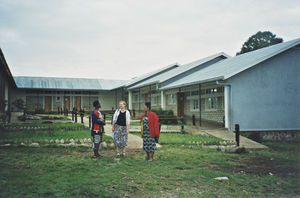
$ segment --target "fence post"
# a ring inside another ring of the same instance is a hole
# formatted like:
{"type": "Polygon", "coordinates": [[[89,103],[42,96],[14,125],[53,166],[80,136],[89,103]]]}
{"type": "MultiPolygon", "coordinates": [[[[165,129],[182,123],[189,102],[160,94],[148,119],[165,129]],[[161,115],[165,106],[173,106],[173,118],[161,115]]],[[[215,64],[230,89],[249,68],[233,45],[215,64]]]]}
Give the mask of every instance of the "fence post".
{"type": "Polygon", "coordinates": [[[72,121],[74,121],[74,110],[72,110],[72,121]]]}
{"type": "Polygon", "coordinates": [[[81,115],[81,123],[83,124],[84,123],[83,118],[84,118],[84,114],[81,112],[80,117],[81,115]]]}
{"type": "Polygon", "coordinates": [[[184,130],[184,118],[182,116],[181,120],[182,124],[181,126],[181,130],[184,130]]]}
{"type": "Polygon", "coordinates": [[[89,128],[91,128],[91,116],[89,116],[89,128]]]}
{"type": "Polygon", "coordinates": [[[135,119],[136,112],[135,114],[135,109],[133,109],[133,116],[135,119]]]}
{"type": "Polygon", "coordinates": [[[58,109],[58,114],[60,114],[60,108],[58,106],[57,111],[58,109]]]}
{"type": "Polygon", "coordinates": [[[75,121],[77,124],[77,111],[75,111],[75,121]]]}
{"type": "Polygon", "coordinates": [[[235,124],[235,134],[236,144],[239,148],[240,144],[240,128],[239,124],[235,124]]]}
{"type": "Polygon", "coordinates": [[[196,124],[195,115],[192,115],[192,121],[194,127],[196,124]]]}

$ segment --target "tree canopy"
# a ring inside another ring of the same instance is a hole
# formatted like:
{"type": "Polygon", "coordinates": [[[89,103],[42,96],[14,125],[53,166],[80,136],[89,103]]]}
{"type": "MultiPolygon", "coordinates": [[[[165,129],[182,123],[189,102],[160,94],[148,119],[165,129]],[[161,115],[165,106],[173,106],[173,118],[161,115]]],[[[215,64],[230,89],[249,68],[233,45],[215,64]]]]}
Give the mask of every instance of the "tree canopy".
{"type": "Polygon", "coordinates": [[[283,39],[278,37],[276,37],[276,35],[269,31],[266,31],[262,32],[260,31],[250,37],[248,39],[243,45],[240,51],[235,55],[239,55],[248,52],[256,50],[261,48],[266,47],[283,42],[283,39]]]}

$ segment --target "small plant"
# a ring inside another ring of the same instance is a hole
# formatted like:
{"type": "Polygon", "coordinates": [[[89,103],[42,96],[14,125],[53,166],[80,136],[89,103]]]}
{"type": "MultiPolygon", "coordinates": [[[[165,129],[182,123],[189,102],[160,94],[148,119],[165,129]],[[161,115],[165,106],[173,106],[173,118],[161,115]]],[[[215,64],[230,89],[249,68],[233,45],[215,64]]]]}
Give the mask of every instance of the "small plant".
{"type": "Polygon", "coordinates": [[[188,134],[185,130],[181,130],[181,132],[179,133],[184,134],[188,134]]]}
{"type": "Polygon", "coordinates": [[[178,124],[178,122],[177,117],[173,114],[175,113],[171,110],[164,110],[161,108],[157,109],[152,109],[152,110],[159,118],[161,124],[170,124],[168,125],[174,124],[178,124]]]}
{"type": "Polygon", "coordinates": [[[45,112],[44,109],[40,108],[36,108],[35,110],[35,114],[41,114],[45,112]]]}
{"type": "Polygon", "coordinates": [[[26,108],[25,103],[23,99],[19,98],[20,99],[15,100],[12,104],[20,110],[23,111],[23,112],[25,116],[25,112],[26,108]]]}

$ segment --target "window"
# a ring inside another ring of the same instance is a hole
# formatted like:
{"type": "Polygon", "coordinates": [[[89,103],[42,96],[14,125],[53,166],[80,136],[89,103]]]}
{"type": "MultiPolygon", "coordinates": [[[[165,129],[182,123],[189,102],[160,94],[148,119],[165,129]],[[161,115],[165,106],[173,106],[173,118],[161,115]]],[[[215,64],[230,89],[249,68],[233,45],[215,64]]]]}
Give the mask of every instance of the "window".
{"type": "Polygon", "coordinates": [[[56,100],[58,103],[61,99],[61,97],[59,96],[58,97],[57,95],[56,100]]]}
{"type": "Polygon", "coordinates": [[[134,95],[133,96],[133,102],[138,102],[139,100],[139,96],[140,95],[136,94],[134,95]]]}
{"type": "Polygon", "coordinates": [[[215,88],[211,89],[206,89],[206,94],[210,94],[218,92],[217,91],[217,89],[215,88]]]}
{"type": "Polygon", "coordinates": [[[192,96],[199,95],[199,91],[192,91],[191,94],[192,96]]]}
{"type": "Polygon", "coordinates": [[[176,104],[176,98],[175,94],[170,94],[168,97],[168,104],[176,104]]]}
{"type": "Polygon", "coordinates": [[[206,101],[206,109],[209,110],[215,110],[217,105],[217,98],[215,97],[209,97],[211,98],[207,98],[206,101]]]}
{"type": "Polygon", "coordinates": [[[159,96],[155,95],[152,95],[151,98],[151,102],[153,105],[157,105],[159,100],[159,96]]]}
{"type": "Polygon", "coordinates": [[[193,99],[192,102],[192,110],[199,110],[199,99],[193,99]]]}

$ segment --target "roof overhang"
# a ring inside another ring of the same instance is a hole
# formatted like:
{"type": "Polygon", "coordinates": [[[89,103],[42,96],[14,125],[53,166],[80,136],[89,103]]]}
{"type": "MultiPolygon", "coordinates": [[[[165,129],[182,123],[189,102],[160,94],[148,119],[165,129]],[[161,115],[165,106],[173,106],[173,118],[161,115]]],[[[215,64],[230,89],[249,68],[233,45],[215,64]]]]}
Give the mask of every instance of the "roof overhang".
{"type": "Polygon", "coordinates": [[[159,88],[159,90],[165,90],[177,88],[181,87],[185,87],[194,85],[206,83],[220,80],[224,80],[224,76],[222,76],[218,77],[209,79],[201,80],[188,83],[184,83],[179,85],[169,86],[159,88]]]}

